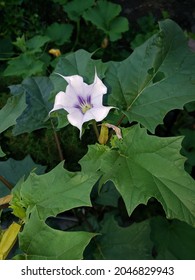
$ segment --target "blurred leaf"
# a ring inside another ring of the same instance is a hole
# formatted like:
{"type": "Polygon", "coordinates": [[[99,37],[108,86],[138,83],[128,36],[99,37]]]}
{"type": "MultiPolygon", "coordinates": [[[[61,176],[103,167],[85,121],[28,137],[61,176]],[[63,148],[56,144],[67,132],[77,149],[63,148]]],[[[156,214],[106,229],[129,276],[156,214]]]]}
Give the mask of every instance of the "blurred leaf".
{"type": "Polygon", "coordinates": [[[177,220],[169,221],[162,217],[156,217],[151,220],[151,238],[155,245],[155,250],[157,254],[157,259],[164,260],[170,259],[183,260],[195,260],[195,228],[193,228],[187,224],[183,222],[177,220]]]}
{"type": "Polygon", "coordinates": [[[121,38],[123,32],[128,31],[128,20],[124,17],[118,17],[121,11],[121,6],[104,0],[99,0],[94,7],[91,8],[84,12],[83,16],[85,20],[92,22],[97,28],[103,30],[106,34],[110,36],[110,41],[115,41],[121,38]]]}
{"type": "Polygon", "coordinates": [[[23,81],[22,84],[10,86],[11,93],[17,96],[19,92],[24,92],[26,95],[26,99],[27,107],[21,116],[18,118],[17,123],[13,130],[14,135],[18,135],[25,132],[29,132],[28,133],[41,128],[46,127],[45,119],[49,117],[49,112],[52,108],[52,104],[49,100],[50,93],[53,88],[51,81],[48,77],[34,77],[32,78],[28,78],[23,81]]]}
{"type": "Polygon", "coordinates": [[[91,7],[94,4],[95,0],[87,0],[83,1],[77,0],[73,0],[67,3],[67,4],[63,6],[64,10],[68,15],[69,18],[74,21],[78,21],[81,16],[83,15],[84,11],[91,7]]]}
{"type": "Polygon", "coordinates": [[[187,46],[187,42],[183,32],[176,23],[170,20],[160,21],[160,29],[159,33],[150,38],[146,43],[139,47],[125,60],[121,62],[110,62],[106,78],[106,82],[111,88],[111,92],[108,99],[109,104],[121,109],[127,117],[129,122],[136,121],[142,124],[153,133],[158,124],[162,123],[166,113],[173,109],[182,109],[185,103],[195,100],[194,89],[195,91],[195,54],[192,53],[187,46]],[[160,76],[158,75],[160,71],[160,76]]]}
{"type": "Polygon", "coordinates": [[[102,145],[90,146],[88,152],[80,161],[82,167],[82,171],[90,173],[96,172],[101,176],[100,185],[110,180],[112,181],[123,198],[129,215],[130,215],[137,206],[141,204],[147,204],[148,200],[153,197],[157,199],[162,205],[168,218],[177,218],[195,226],[195,184],[192,178],[184,169],[184,163],[185,159],[179,152],[181,145],[182,137],[176,137],[164,138],[148,135],[146,129],[139,127],[139,124],[132,127],[122,130],[123,140],[116,139],[115,144],[115,148],[111,149],[102,145]]]}
{"type": "Polygon", "coordinates": [[[51,40],[50,39],[50,38],[46,36],[37,35],[35,36],[26,42],[26,45],[30,51],[31,50],[34,54],[36,52],[40,52],[42,51],[41,48],[42,47],[51,40]]]}
{"type": "Polygon", "coordinates": [[[95,259],[102,260],[102,259],[107,260],[145,260],[152,259],[152,248],[153,244],[150,239],[150,225],[148,220],[139,223],[135,223],[130,226],[124,228],[119,226],[113,216],[114,215],[107,214],[102,224],[101,235],[95,238],[96,249],[94,253],[95,259]]]}
{"type": "Polygon", "coordinates": [[[73,26],[70,24],[60,24],[55,22],[51,25],[47,27],[46,32],[46,34],[49,38],[50,36],[51,41],[56,42],[54,43],[58,45],[62,45],[66,42],[69,42],[73,29],[73,26]]]}
{"type": "MultiPolygon", "coordinates": [[[[10,184],[14,186],[18,182],[20,178],[24,176],[26,178],[27,178],[32,170],[34,170],[37,174],[41,174],[45,172],[46,167],[35,163],[34,162],[29,155],[22,160],[15,160],[11,158],[5,161],[0,161],[0,175],[4,177],[10,184]]],[[[8,194],[11,192],[6,187],[0,180],[0,190],[1,196],[3,196],[8,194]]]]}
{"type": "Polygon", "coordinates": [[[4,72],[4,76],[21,76],[22,78],[26,78],[26,77],[39,74],[43,72],[44,64],[43,62],[39,60],[32,54],[28,53],[25,53],[13,59],[8,62],[8,65],[4,72]]]}
{"type": "Polygon", "coordinates": [[[11,126],[15,125],[18,118],[22,113],[25,109],[27,105],[26,106],[25,99],[25,94],[21,94],[22,92],[21,90],[18,95],[9,98],[6,104],[0,111],[0,117],[1,121],[0,126],[0,133],[4,131],[11,126]]]}
{"type": "Polygon", "coordinates": [[[6,154],[3,152],[1,146],[0,148],[0,157],[4,157],[6,154]]]}
{"type": "Polygon", "coordinates": [[[8,37],[9,38],[4,38],[0,39],[0,60],[3,60],[12,56],[13,54],[13,48],[12,43],[10,38],[8,37]]]}

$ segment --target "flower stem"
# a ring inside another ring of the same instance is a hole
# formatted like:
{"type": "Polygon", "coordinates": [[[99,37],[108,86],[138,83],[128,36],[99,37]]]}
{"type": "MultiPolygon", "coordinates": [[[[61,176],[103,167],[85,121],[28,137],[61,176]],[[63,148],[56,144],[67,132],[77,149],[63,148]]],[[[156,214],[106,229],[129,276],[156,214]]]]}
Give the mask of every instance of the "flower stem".
{"type": "Polygon", "coordinates": [[[94,119],[92,122],[94,131],[98,141],[99,138],[99,133],[96,122],[94,119]]]}
{"type": "Polygon", "coordinates": [[[58,152],[60,160],[61,161],[65,160],[64,159],[60,143],[59,138],[55,130],[55,128],[52,120],[50,120],[51,122],[52,130],[53,128],[54,137],[56,144],[56,145],[58,152]]]}

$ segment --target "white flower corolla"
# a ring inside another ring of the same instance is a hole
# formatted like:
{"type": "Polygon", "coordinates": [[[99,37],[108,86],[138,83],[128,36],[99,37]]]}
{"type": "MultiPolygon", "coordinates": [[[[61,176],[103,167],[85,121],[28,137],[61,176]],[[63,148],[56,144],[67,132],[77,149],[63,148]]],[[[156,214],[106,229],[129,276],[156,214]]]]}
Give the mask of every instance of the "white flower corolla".
{"type": "Polygon", "coordinates": [[[80,130],[80,138],[82,134],[82,125],[86,122],[92,120],[96,120],[97,122],[102,121],[113,107],[109,106],[103,106],[103,95],[107,93],[107,88],[99,78],[95,72],[94,82],[89,85],[84,82],[82,77],[78,75],[69,76],[65,76],[58,74],[65,79],[68,84],[66,88],[65,92],[61,91],[56,95],[53,109],[50,112],[50,113],[57,110],[62,109],[66,110],[68,113],[67,117],[69,122],[80,130]]]}

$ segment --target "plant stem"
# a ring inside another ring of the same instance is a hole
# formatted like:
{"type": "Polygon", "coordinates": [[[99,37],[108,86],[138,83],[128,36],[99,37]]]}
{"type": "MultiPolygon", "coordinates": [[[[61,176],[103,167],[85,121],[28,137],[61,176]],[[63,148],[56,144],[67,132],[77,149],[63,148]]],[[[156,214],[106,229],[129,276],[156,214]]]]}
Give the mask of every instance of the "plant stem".
{"type": "Polygon", "coordinates": [[[10,190],[12,190],[13,186],[2,176],[0,176],[0,181],[10,190]]]}
{"type": "Polygon", "coordinates": [[[126,116],[124,113],[118,121],[116,125],[117,126],[119,126],[122,122],[126,116]]]}
{"type": "Polygon", "coordinates": [[[52,130],[53,128],[54,137],[56,144],[56,145],[58,152],[60,160],[61,161],[65,160],[64,159],[60,143],[59,138],[55,130],[55,128],[52,120],[50,120],[51,122],[52,130]]]}
{"type": "Polygon", "coordinates": [[[73,46],[71,50],[73,52],[75,48],[78,43],[79,39],[80,27],[80,19],[78,19],[77,24],[76,34],[76,38],[73,46]]]}
{"type": "Polygon", "coordinates": [[[99,137],[99,133],[96,122],[94,119],[92,123],[93,123],[93,128],[97,138],[98,141],[99,137]]]}

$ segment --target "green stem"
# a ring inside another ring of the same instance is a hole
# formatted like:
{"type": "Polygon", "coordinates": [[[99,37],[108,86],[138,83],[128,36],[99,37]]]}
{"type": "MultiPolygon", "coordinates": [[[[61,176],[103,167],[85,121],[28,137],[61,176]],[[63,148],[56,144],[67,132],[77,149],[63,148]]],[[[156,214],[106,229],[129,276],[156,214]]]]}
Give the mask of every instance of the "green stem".
{"type": "Polygon", "coordinates": [[[54,137],[56,144],[56,145],[58,152],[60,160],[61,161],[65,160],[64,159],[60,143],[57,133],[56,133],[54,125],[52,120],[50,120],[51,122],[52,130],[53,128],[54,137]]]}
{"type": "Polygon", "coordinates": [[[93,122],[92,121],[94,131],[98,141],[99,138],[99,133],[96,122],[94,119],[93,122]]]}

